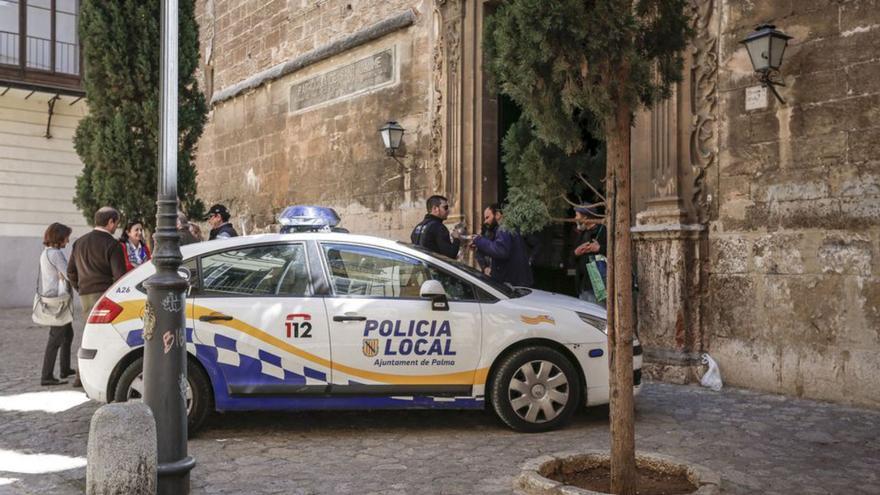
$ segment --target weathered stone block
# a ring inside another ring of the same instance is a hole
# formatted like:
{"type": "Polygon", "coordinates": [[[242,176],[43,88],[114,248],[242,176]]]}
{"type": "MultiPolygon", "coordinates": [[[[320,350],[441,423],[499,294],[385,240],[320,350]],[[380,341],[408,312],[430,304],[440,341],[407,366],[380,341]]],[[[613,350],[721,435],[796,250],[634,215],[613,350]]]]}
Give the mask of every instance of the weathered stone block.
{"type": "Polygon", "coordinates": [[[803,137],[819,135],[861,128],[872,127],[880,118],[880,95],[870,95],[831,101],[817,105],[805,107],[797,107],[792,115],[791,130],[793,135],[803,137]]]}
{"type": "Polygon", "coordinates": [[[873,195],[862,197],[848,197],[840,199],[841,226],[859,227],[880,225],[880,195],[873,195]]]}
{"type": "Polygon", "coordinates": [[[830,194],[830,186],[824,171],[809,172],[797,171],[780,171],[780,172],[764,175],[759,183],[754,184],[751,190],[752,198],[758,202],[775,202],[799,200],[808,200],[828,198],[830,194]]]}
{"type": "Polygon", "coordinates": [[[719,155],[719,166],[722,176],[735,176],[748,174],[749,177],[755,177],[758,173],[762,174],[779,168],[779,144],[775,142],[752,144],[741,143],[736,147],[731,139],[732,146],[721,151],[719,155]]]}
{"type": "Polygon", "coordinates": [[[880,142],[880,127],[854,129],[848,133],[849,157],[849,162],[856,165],[865,164],[875,164],[880,162],[880,146],[876,145],[880,142]]]}
{"type": "Polygon", "coordinates": [[[752,306],[755,286],[753,278],[745,275],[733,275],[711,274],[709,280],[709,289],[713,310],[706,316],[708,328],[712,329],[713,335],[728,338],[747,338],[753,318],[748,308],[752,306]]]}
{"type": "Polygon", "coordinates": [[[880,92],[880,85],[877,84],[880,79],[880,61],[875,60],[867,62],[851,65],[846,68],[847,94],[852,95],[868,95],[880,92]]]}
{"type": "Polygon", "coordinates": [[[791,159],[788,164],[790,168],[838,167],[846,162],[847,150],[847,135],[844,131],[835,133],[794,140],[790,143],[791,159]]]}
{"type": "Polygon", "coordinates": [[[830,100],[843,98],[847,96],[847,74],[839,70],[827,70],[829,71],[805,73],[789,79],[790,86],[787,90],[789,105],[802,105],[814,103],[819,103],[830,100]]]}
{"type": "Polygon", "coordinates": [[[770,2],[724,2],[722,7],[726,12],[727,21],[723,29],[725,33],[746,28],[750,29],[759,24],[788,16],[792,13],[793,9],[792,0],[782,0],[770,2]]]}
{"type": "Polygon", "coordinates": [[[870,30],[845,32],[840,36],[819,40],[808,40],[804,43],[795,45],[786,50],[783,70],[788,74],[794,75],[838,69],[857,63],[875,59],[877,51],[880,47],[880,28],[870,30]]]}
{"type": "Polygon", "coordinates": [[[755,272],[770,274],[803,274],[805,270],[804,254],[798,249],[803,240],[805,234],[797,233],[775,233],[756,238],[752,244],[752,253],[755,272]]]}
{"type": "Polygon", "coordinates": [[[810,199],[808,200],[775,201],[764,204],[764,208],[756,208],[750,220],[763,223],[770,228],[838,228],[841,224],[841,208],[840,201],[836,199],[810,199]],[[761,216],[766,214],[766,218],[761,216]]]}
{"type": "Polygon", "coordinates": [[[710,240],[710,263],[714,274],[743,274],[748,272],[750,268],[750,260],[752,256],[752,241],[748,237],[741,235],[714,237],[710,240]]]}
{"type": "Polygon", "coordinates": [[[880,24],[880,3],[876,0],[852,0],[841,4],[839,17],[840,27],[841,31],[846,34],[852,33],[854,34],[862,30],[869,29],[873,26],[880,24]]]}

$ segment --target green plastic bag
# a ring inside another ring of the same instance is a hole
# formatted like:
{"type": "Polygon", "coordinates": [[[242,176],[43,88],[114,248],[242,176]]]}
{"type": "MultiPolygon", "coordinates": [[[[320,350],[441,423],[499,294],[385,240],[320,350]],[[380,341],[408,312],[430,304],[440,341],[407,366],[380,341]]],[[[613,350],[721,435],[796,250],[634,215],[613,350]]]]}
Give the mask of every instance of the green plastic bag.
{"type": "Polygon", "coordinates": [[[606,301],[607,293],[605,281],[605,275],[607,267],[607,261],[605,257],[601,255],[591,256],[591,261],[586,264],[587,270],[595,297],[598,302],[606,301]]]}

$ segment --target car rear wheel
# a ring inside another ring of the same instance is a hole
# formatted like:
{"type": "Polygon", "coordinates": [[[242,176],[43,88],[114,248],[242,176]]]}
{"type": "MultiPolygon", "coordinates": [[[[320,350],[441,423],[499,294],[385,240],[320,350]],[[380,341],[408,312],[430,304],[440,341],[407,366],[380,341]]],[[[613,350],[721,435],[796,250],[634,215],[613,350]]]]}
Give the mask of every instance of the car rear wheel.
{"type": "MultiPolygon", "coordinates": [[[[188,425],[188,435],[193,436],[201,426],[212,408],[210,383],[202,370],[188,359],[187,361],[187,380],[186,401],[188,425]]],[[[131,400],[143,400],[144,387],[143,370],[143,358],[141,357],[129,364],[121,375],[114,392],[114,402],[125,402],[131,400]]]]}
{"type": "Polygon", "coordinates": [[[503,359],[493,377],[491,388],[491,401],[496,413],[502,421],[515,430],[525,432],[540,432],[555,429],[568,421],[580,402],[581,388],[580,378],[574,366],[566,356],[551,348],[534,346],[518,350],[503,359]]]}

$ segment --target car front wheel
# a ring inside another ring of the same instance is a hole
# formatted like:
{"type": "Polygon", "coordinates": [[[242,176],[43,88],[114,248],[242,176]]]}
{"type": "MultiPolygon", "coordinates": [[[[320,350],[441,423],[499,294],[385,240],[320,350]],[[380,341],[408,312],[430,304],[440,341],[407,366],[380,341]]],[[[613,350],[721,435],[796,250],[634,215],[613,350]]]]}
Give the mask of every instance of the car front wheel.
{"type": "Polygon", "coordinates": [[[580,378],[574,366],[568,358],[556,350],[546,347],[533,346],[520,349],[505,357],[494,374],[491,387],[491,402],[496,413],[502,421],[515,430],[525,432],[540,432],[554,429],[564,424],[570,417],[580,403],[581,387],[580,378]]]}
{"type": "MultiPolygon", "coordinates": [[[[191,437],[201,426],[212,408],[211,399],[210,383],[202,370],[188,359],[187,361],[187,379],[186,402],[188,425],[188,433],[191,437]]],[[[144,387],[143,368],[143,356],[128,365],[121,375],[114,392],[113,402],[125,402],[131,400],[143,400],[144,387]]]]}

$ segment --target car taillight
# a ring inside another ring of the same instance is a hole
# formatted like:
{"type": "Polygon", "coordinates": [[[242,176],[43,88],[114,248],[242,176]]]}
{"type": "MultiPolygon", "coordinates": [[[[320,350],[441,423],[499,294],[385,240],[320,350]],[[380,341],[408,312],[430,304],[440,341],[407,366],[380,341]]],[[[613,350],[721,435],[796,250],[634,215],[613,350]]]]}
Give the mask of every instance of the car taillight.
{"type": "Polygon", "coordinates": [[[106,297],[102,297],[93,308],[88,317],[88,323],[93,324],[99,324],[110,323],[122,312],[123,308],[119,305],[106,297]]]}

